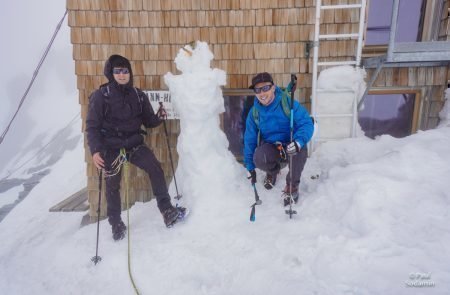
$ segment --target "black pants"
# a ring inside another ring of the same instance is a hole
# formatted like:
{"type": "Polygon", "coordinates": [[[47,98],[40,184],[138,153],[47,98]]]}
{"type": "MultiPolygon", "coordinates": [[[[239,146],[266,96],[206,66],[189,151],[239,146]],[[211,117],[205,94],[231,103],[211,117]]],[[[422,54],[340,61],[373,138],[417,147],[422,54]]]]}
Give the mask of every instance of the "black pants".
{"type": "MultiPolygon", "coordinates": [[[[156,198],[159,210],[162,212],[171,206],[170,200],[164,175],[164,173],[159,162],[152,151],[146,145],[141,145],[127,152],[127,158],[129,162],[144,170],[149,176],[154,194],[156,198]]],[[[110,224],[114,224],[120,221],[121,208],[120,187],[121,175],[122,169],[120,169],[119,173],[113,176],[109,176],[105,178],[106,188],[107,212],[108,219],[110,224]]],[[[112,171],[111,163],[116,159],[120,152],[117,150],[108,150],[103,156],[105,163],[105,169],[108,171],[112,171]]]]}
{"type": "MultiPolygon", "coordinates": [[[[274,144],[267,143],[263,143],[255,149],[253,159],[256,167],[272,175],[277,174],[281,167],[281,163],[283,159],[281,157],[280,152],[274,144]]],[[[307,147],[305,146],[293,157],[292,162],[292,167],[286,177],[286,184],[291,184],[291,172],[292,174],[292,185],[297,186],[299,185],[302,172],[307,159],[308,152],[307,151],[307,147]]],[[[285,160],[289,162],[289,157],[285,160]]]]}

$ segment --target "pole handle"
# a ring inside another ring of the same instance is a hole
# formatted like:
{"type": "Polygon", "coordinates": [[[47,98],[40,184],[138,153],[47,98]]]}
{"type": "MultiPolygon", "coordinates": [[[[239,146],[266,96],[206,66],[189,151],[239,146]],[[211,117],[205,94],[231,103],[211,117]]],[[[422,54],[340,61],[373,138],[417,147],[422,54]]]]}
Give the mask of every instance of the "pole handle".
{"type": "Polygon", "coordinates": [[[297,83],[297,78],[295,74],[291,74],[291,97],[293,100],[294,93],[296,89],[297,83]]]}

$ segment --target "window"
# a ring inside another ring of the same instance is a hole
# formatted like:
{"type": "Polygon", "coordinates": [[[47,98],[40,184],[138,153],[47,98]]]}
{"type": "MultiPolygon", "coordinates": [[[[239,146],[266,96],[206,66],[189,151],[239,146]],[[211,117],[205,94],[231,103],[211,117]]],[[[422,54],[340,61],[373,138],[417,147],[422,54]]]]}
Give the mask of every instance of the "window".
{"type": "MultiPolygon", "coordinates": [[[[365,45],[387,45],[389,42],[389,37],[391,24],[393,0],[370,0],[367,23],[367,30],[365,38],[365,45]]],[[[413,42],[420,41],[421,32],[419,28],[421,23],[424,0],[400,0],[399,7],[399,11],[397,23],[396,42],[413,42]]]]}
{"type": "Polygon", "coordinates": [[[386,134],[399,138],[407,136],[411,134],[417,130],[417,117],[420,95],[420,91],[405,91],[399,90],[390,92],[384,91],[374,91],[369,93],[364,102],[364,109],[358,113],[358,120],[360,125],[366,136],[373,138],[376,136],[386,134]]]}
{"type": "Polygon", "coordinates": [[[243,137],[245,130],[245,122],[249,111],[253,104],[255,97],[253,91],[247,89],[237,90],[226,89],[228,90],[224,90],[224,97],[225,113],[223,114],[222,123],[223,129],[229,142],[229,149],[234,155],[238,161],[242,161],[243,157],[243,137]]]}

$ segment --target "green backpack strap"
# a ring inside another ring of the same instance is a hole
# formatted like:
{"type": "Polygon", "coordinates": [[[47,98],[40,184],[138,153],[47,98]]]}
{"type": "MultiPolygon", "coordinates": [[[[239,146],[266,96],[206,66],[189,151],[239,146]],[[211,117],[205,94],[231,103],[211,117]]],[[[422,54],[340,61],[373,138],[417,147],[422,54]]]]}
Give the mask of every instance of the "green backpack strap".
{"type": "Polygon", "coordinates": [[[283,110],[283,111],[288,118],[290,118],[290,95],[287,90],[285,90],[283,91],[282,96],[281,103],[283,110]]]}
{"type": "Polygon", "coordinates": [[[260,138],[261,136],[259,126],[259,113],[257,109],[253,106],[252,109],[252,115],[255,123],[258,129],[257,140],[257,146],[261,145],[260,144],[260,138]]]}
{"type": "Polygon", "coordinates": [[[252,115],[255,123],[258,129],[259,129],[259,113],[257,109],[253,106],[252,109],[252,115]]]}

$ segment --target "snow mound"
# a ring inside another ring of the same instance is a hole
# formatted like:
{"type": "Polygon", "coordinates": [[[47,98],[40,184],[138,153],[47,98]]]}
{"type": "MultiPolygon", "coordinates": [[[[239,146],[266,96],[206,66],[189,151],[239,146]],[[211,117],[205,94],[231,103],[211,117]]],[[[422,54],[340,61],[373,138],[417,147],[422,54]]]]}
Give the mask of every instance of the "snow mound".
{"type": "Polygon", "coordinates": [[[345,66],[338,66],[326,69],[320,72],[318,79],[317,84],[318,89],[335,90],[350,89],[357,93],[362,95],[365,89],[365,82],[366,74],[365,70],[357,67],[345,66]]]}

